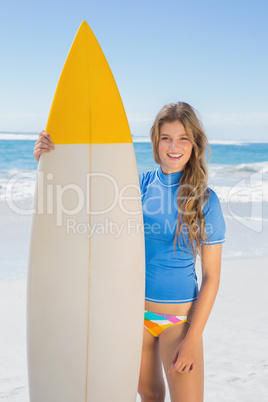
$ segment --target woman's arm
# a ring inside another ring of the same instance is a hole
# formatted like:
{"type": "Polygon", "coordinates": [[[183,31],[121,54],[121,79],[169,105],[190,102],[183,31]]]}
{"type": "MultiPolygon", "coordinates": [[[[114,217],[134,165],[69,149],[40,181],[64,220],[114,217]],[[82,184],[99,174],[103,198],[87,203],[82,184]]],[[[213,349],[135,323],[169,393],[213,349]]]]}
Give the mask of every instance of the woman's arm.
{"type": "Polygon", "coordinates": [[[48,133],[47,133],[43,130],[44,131],[40,132],[38,139],[35,144],[33,155],[34,155],[37,162],[39,162],[40,155],[43,153],[47,153],[54,149],[54,145],[51,141],[50,142],[51,138],[48,133]]]}
{"type": "Polygon", "coordinates": [[[197,347],[210,314],[218,291],[220,281],[221,261],[222,244],[215,245],[202,246],[202,253],[201,257],[202,267],[202,283],[198,299],[195,304],[195,310],[192,316],[190,327],[184,339],[179,345],[175,355],[173,363],[171,367],[170,372],[176,371],[185,373],[194,370],[197,350],[197,347]]]}
{"type": "Polygon", "coordinates": [[[202,282],[200,292],[195,307],[195,311],[192,317],[191,324],[187,334],[187,338],[195,342],[197,342],[201,337],[207,321],[211,312],[218,290],[220,282],[221,260],[222,244],[212,245],[202,246],[202,253],[201,257],[202,269],[202,282]]]}

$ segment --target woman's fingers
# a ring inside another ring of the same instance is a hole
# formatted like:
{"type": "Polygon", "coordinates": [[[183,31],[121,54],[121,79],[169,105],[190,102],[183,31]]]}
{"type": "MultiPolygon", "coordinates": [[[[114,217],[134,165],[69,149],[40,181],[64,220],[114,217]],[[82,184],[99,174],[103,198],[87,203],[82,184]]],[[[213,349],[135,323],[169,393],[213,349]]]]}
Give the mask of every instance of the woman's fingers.
{"type": "Polygon", "coordinates": [[[184,368],[179,371],[179,372],[184,373],[188,373],[192,370],[190,370],[191,366],[190,364],[187,364],[184,368]]]}
{"type": "Polygon", "coordinates": [[[185,362],[178,362],[178,364],[176,364],[174,368],[175,368],[175,371],[179,373],[183,373],[187,371],[183,371],[185,370],[187,366],[185,362]]]}
{"type": "Polygon", "coordinates": [[[187,373],[191,372],[195,369],[196,361],[197,348],[196,343],[189,341],[185,338],[178,346],[176,351],[170,368],[168,372],[171,373],[177,372],[180,373],[187,373]]]}
{"type": "Polygon", "coordinates": [[[54,149],[54,144],[51,142],[47,140],[44,140],[36,142],[36,147],[47,149],[54,149]]]}
{"type": "Polygon", "coordinates": [[[173,359],[172,363],[169,370],[168,369],[168,373],[172,373],[176,371],[176,369],[178,362],[178,352],[177,352],[173,359]]]}
{"type": "Polygon", "coordinates": [[[43,131],[40,132],[39,137],[39,138],[43,138],[49,141],[51,140],[51,139],[50,135],[43,130],[43,131]]]}
{"type": "Polygon", "coordinates": [[[177,372],[175,371],[179,372],[179,370],[184,368],[185,364],[183,364],[181,360],[177,358],[174,363],[174,360],[168,372],[170,373],[177,372]]]}
{"type": "Polygon", "coordinates": [[[44,131],[42,131],[41,133],[40,131],[39,137],[36,143],[41,143],[43,145],[48,145],[52,148],[54,148],[54,144],[52,143],[50,135],[44,131]]]}
{"type": "Polygon", "coordinates": [[[187,364],[183,362],[175,364],[168,372],[171,373],[177,372],[178,373],[189,373],[193,371],[194,369],[193,365],[191,364],[187,364]]]}
{"type": "Polygon", "coordinates": [[[35,144],[34,151],[33,153],[38,163],[41,154],[43,153],[47,153],[54,149],[55,149],[54,144],[52,143],[50,135],[43,130],[43,131],[40,132],[38,139],[35,144]]]}
{"type": "Polygon", "coordinates": [[[194,363],[192,364],[191,365],[189,371],[189,372],[193,372],[195,369],[195,363],[194,363]]]}
{"type": "Polygon", "coordinates": [[[180,359],[178,355],[176,360],[175,358],[169,370],[167,371],[170,373],[178,372],[179,373],[189,373],[195,370],[195,363],[190,362],[184,359],[180,359]]]}

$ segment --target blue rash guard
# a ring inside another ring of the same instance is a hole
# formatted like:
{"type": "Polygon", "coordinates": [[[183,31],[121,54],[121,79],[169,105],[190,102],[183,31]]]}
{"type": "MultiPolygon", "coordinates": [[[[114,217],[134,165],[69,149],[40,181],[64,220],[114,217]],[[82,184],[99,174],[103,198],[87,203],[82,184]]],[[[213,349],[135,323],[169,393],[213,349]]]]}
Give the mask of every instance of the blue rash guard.
{"type": "MultiPolygon", "coordinates": [[[[194,258],[183,239],[182,234],[180,234],[179,240],[182,250],[176,243],[176,256],[174,252],[174,241],[178,216],[177,196],[179,188],[179,181],[184,171],[164,175],[160,166],[157,170],[139,174],[144,221],[145,246],[146,262],[146,292],[145,299],[149,301],[161,303],[184,303],[193,301],[197,299],[199,293],[195,268],[194,258]]],[[[204,206],[203,210],[205,214],[206,232],[209,240],[204,244],[211,245],[225,242],[225,224],[219,200],[216,194],[213,190],[209,189],[210,193],[209,200],[204,206]]],[[[187,243],[187,231],[184,231],[185,239],[187,243]]]]}

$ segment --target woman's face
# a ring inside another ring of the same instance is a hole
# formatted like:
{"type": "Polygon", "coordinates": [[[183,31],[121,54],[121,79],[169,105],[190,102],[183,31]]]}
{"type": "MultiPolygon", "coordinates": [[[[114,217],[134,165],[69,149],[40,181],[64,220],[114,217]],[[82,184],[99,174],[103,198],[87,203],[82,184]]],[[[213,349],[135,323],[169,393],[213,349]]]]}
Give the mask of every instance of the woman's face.
{"type": "Polygon", "coordinates": [[[161,163],[162,172],[165,174],[173,173],[184,170],[186,164],[190,158],[192,150],[192,145],[184,127],[179,121],[172,122],[164,122],[160,129],[160,134],[159,145],[158,150],[161,163]]]}

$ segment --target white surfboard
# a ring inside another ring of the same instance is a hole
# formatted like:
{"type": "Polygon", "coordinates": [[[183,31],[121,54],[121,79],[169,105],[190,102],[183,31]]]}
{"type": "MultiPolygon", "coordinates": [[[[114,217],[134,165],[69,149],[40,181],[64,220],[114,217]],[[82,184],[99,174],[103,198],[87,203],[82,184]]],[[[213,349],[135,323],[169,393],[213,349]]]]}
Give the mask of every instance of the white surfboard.
{"type": "Polygon", "coordinates": [[[28,278],[27,335],[30,402],[127,402],[136,401],[142,345],[144,300],[144,243],[142,210],[136,161],[131,135],[121,99],[110,69],[99,45],[87,23],[83,21],[77,33],[64,66],[53,101],[46,129],[55,145],[55,150],[48,154],[42,154],[39,163],[31,232],[28,278]]]}

